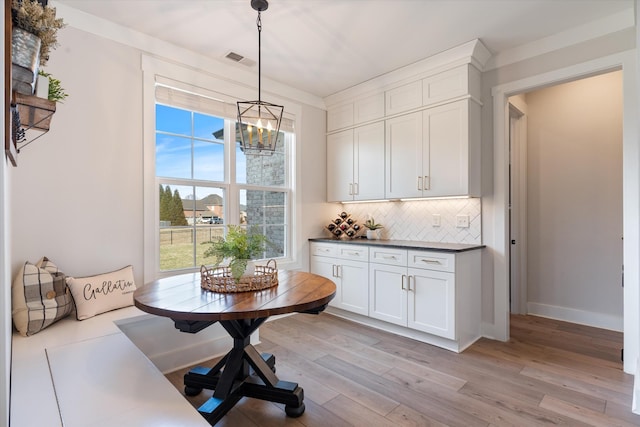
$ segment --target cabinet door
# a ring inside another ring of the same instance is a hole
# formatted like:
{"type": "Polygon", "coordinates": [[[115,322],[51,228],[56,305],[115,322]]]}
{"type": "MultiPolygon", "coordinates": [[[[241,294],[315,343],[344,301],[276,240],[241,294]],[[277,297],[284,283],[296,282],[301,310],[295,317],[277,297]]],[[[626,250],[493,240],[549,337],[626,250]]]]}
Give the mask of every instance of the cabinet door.
{"type": "Polygon", "coordinates": [[[310,256],[310,272],[324,277],[333,281],[336,285],[336,295],[329,303],[329,305],[338,307],[340,306],[339,299],[341,292],[340,280],[333,275],[337,272],[337,259],[317,256],[310,256]]]}
{"type": "Polygon", "coordinates": [[[456,339],[455,318],[455,273],[409,268],[408,273],[411,277],[408,295],[408,327],[450,339],[456,339]]]}
{"type": "Polygon", "coordinates": [[[350,126],[354,125],[354,105],[353,102],[337,106],[332,106],[328,109],[327,114],[327,131],[329,132],[350,126]]]}
{"type": "MultiPolygon", "coordinates": [[[[407,197],[422,197],[423,167],[422,112],[417,112],[390,119],[385,122],[386,134],[386,152],[385,165],[386,183],[385,194],[387,199],[391,199],[407,197]]],[[[425,150],[427,156],[429,150],[425,150]]]]}
{"type": "Polygon", "coordinates": [[[368,315],[368,263],[354,261],[340,260],[340,264],[338,268],[338,272],[340,284],[338,286],[336,298],[337,300],[336,307],[356,313],[364,315],[368,315]]]}
{"type": "Polygon", "coordinates": [[[370,125],[354,128],[354,171],[353,200],[367,200],[384,199],[385,193],[385,139],[384,122],[379,122],[370,125]]]}
{"type": "Polygon", "coordinates": [[[373,120],[382,119],[385,114],[385,99],[384,92],[376,94],[359,99],[354,102],[354,124],[362,123],[373,120]]]}
{"type": "Polygon", "coordinates": [[[354,162],[353,139],[353,130],[348,130],[327,136],[327,199],[329,202],[353,200],[353,168],[354,162]]]}
{"type": "Polygon", "coordinates": [[[370,264],[369,269],[369,316],[381,320],[403,326],[407,326],[407,271],[406,267],[402,267],[382,264],[370,264]]]}
{"type": "Polygon", "coordinates": [[[425,196],[451,196],[468,194],[469,156],[468,99],[425,110],[423,114],[423,134],[425,141],[429,146],[431,160],[430,169],[429,186],[425,196]]]}
{"type": "Polygon", "coordinates": [[[417,81],[386,91],[385,96],[385,114],[389,116],[408,111],[415,108],[419,108],[422,104],[422,81],[417,81]]]}

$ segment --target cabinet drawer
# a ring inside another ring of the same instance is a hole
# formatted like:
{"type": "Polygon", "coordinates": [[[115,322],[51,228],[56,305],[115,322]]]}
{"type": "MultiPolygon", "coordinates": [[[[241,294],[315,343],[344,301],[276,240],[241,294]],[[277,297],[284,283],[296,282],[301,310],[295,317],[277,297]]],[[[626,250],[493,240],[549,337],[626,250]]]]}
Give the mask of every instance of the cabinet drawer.
{"type": "Polygon", "coordinates": [[[422,251],[408,251],[408,265],[409,267],[448,272],[455,272],[455,254],[451,253],[422,251]]]}
{"type": "Polygon", "coordinates": [[[369,262],[381,264],[403,266],[407,266],[407,251],[403,250],[387,248],[370,248],[369,262]]]}
{"type": "Polygon", "coordinates": [[[337,256],[342,259],[346,259],[364,261],[368,261],[369,248],[367,247],[351,245],[346,245],[340,244],[337,248],[337,256]]]}
{"type": "Polygon", "coordinates": [[[319,256],[323,256],[336,257],[338,253],[338,248],[336,244],[310,242],[310,251],[311,255],[319,256]]]}

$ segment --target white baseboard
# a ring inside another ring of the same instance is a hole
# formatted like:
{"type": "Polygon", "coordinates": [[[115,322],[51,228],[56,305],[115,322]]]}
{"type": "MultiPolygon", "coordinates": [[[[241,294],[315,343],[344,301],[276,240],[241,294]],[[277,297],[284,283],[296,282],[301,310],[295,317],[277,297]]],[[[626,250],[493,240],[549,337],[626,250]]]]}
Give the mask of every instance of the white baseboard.
{"type": "Polygon", "coordinates": [[[555,319],[599,328],[621,332],[623,331],[623,319],[622,315],[618,316],[601,313],[590,312],[566,307],[556,306],[531,302],[527,302],[527,310],[528,314],[555,319]]]}
{"type": "Polygon", "coordinates": [[[640,358],[636,360],[636,368],[634,378],[634,385],[632,403],[632,412],[636,414],[640,414],[640,358]]]}

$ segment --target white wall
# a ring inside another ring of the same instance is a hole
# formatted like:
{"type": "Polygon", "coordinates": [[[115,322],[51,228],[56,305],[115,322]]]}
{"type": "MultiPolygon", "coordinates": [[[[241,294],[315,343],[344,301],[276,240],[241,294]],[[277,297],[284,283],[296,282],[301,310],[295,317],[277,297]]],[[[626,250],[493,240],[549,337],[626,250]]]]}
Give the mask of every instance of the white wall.
{"type": "Polygon", "coordinates": [[[13,236],[11,242],[14,274],[20,264],[28,260],[34,262],[45,254],[68,275],[88,275],[114,270],[130,264],[134,267],[136,281],[142,282],[142,134],[140,53],[133,49],[69,27],[59,32],[60,47],[52,54],[46,70],[59,79],[69,96],[63,103],[58,103],[56,112],[52,119],[50,132],[23,149],[18,156],[19,165],[13,171],[11,207],[13,236]]]}
{"type": "Polygon", "coordinates": [[[623,219],[622,206],[622,72],[618,71],[526,93],[528,119],[527,158],[527,270],[528,312],[620,331],[623,325],[622,250],[623,219]]]}

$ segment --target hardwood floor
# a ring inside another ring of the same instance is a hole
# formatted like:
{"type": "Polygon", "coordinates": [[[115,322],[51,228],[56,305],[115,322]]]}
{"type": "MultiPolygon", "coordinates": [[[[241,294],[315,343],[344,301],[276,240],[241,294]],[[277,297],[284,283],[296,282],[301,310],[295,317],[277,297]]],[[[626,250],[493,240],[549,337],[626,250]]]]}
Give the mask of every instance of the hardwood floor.
{"type": "MultiPolygon", "coordinates": [[[[370,328],[324,313],[317,316],[300,314],[271,321],[260,327],[261,342],[257,350],[273,353],[276,357],[277,374],[281,379],[297,382],[304,389],[306,410],[300,418],[286,418],[282,405],[244,398],[216,425],[237,427],[310,426],[526,426],[549,425],[576,426],[640,426],[640,417],[631,413],[633,377],[623,373],[620,358],[623,334],[531,316],[511,316],[511,341],[506,343],[482,339],[460,354],[370,328]]],[[[167,375],[170,381],[183,393],[182,377],[188,368],[167,375]]],[[[206,390],[199,395],[188,399],[196,408],[212,394],[206,390]]],[[[213,366],[216,360],[211,360],[202,366],[213,366]]]]}

